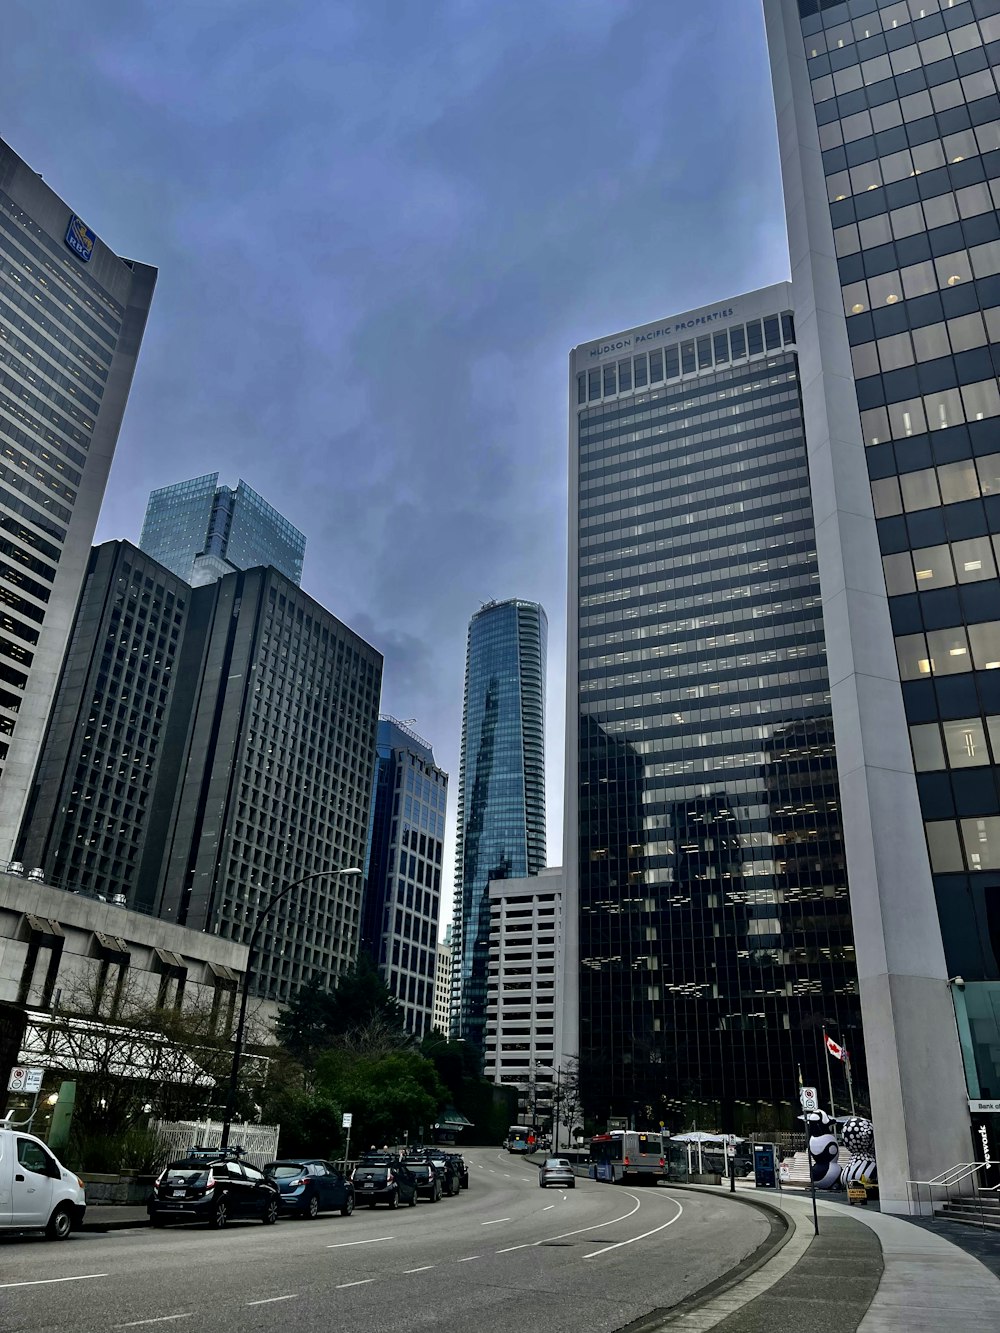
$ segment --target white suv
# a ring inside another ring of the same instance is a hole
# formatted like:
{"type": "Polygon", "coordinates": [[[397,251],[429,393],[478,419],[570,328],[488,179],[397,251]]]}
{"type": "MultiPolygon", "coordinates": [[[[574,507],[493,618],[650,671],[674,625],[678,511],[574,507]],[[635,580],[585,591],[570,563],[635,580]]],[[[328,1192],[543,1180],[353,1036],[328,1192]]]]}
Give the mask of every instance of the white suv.
{"type": "Polygon", "coordinates": [[[0,1229],[43,1230],[50,1239],[66,1239],[74,1229],[82,1225],[86,1206],[84,1184],[76,1174],[64,1168],[43,1142],[32,1135],[11,1127],[9,1121],[0,1121],[0,1229]]]}

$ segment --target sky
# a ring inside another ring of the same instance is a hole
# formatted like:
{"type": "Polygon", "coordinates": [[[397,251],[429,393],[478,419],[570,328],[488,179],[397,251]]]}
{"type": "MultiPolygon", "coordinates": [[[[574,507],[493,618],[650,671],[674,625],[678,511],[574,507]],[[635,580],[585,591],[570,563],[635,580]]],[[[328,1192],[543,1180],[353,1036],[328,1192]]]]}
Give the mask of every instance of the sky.
{"type": "Polygon", "coordinates": [[[549,615],[547,746],[548,863],[562,862],[566,558],[567,352],[582,342],[787,278],[788,266],[763,19],[754,0],[173,0],[5,0],[0,62],[0,133],[116,252],[159,267],[156,292],[96,538],[137,540],[150,489],[213,471],[228,485],[243,477],[308,536],[302,587],[385,654],[382,710],[412,722],[451,775],[446,866],[453,862],[467,621],[485,600],[537,599],[549,615]]]}

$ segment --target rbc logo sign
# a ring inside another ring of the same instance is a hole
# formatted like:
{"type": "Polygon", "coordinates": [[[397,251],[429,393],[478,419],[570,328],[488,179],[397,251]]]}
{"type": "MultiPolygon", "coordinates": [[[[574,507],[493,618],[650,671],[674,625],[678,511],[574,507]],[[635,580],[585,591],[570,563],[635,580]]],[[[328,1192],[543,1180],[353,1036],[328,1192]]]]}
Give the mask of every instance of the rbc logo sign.
{"type": "Polygon", "coordinates": [[[65,238],[65,243],[77,256],[83,262],[87,262],[91,258],[96,240],[96,234],[86,226],[80,217],[72,215],[69,222],[65,238]]]}

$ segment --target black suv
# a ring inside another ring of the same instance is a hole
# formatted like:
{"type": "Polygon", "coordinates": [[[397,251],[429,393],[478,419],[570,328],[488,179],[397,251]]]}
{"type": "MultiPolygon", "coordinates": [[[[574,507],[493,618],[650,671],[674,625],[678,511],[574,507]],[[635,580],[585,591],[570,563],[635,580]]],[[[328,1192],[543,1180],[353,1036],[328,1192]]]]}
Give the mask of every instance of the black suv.
{"type": "Polygon", "coordinates": [[[461,1187],[461,1173],[459,1165],[454,1156],[436,1149],[428,1149],[421,1154],[421,1160],[430,1162],[433,1166],[440,1179],[443,1193],[449,1196],[459,1195],[461,1187]]]}
{"type": "Polygon", "coordinates": [[[342,1216],[351,1216],[355,1206],[355,1193],[353,1184],[336,1167],[321,1159],[286,1159],[265,1164],[264,1174],[275,1180],[280,1191],[281,1210],[314,1220],[324,1210],[339,1210],[342,1216]]]}
{"type": "Polygon", "coordinates": [[[356,1201],[360,1205],[367,1203],[371,1209],[381,1202],[394,1209],[402,1202],[415,1207],[417,1200],[417,1182],[411,1170],[397,1158],[381,1155],[371,1155],[357,1164],[352,1175],[356,1201]]]}
{"type": "Polygon", "coordinates": [[[458,1168],[459,1172],[461,1189],[469,1189],[469,1168],[462,1154],[452,1152],[449,1156],[458,1168]]]}
{"type": "Polygon", "coordinates": [[[432,1203],[440,1200],[443,1192],[441,1178],[431,1163],[423,1159],[417,1160],[407,1159],[405,1164],[416,1180],[418,1197],[425,1198],[432,1203]]]}
{"type": "Polygon", "coordinates": [[[276,1223],[282,1202],[277,1184],[247,1162],[241,1161],[239,1150],[192,1148],[186,1157],[168,1164],[156,1180],[146,1209],[153,1227],[163,1227],[173,1220],[180,1222],[207,1222],[212,1228],[221,1229],[231,1220],[239,1218],[257,1218],[266,1225],[276,1223]]]}

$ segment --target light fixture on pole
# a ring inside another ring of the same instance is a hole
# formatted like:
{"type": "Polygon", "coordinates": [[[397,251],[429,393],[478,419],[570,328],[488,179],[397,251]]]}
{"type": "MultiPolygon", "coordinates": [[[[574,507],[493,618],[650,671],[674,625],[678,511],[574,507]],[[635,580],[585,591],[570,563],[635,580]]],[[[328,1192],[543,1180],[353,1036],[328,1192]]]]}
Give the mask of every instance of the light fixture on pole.
{"type": "Polygon", "coordinates": [[[221,1149],[228,1147],[229,1137],[236,1104],[240,1066],[242,1058],[250,984],[254,974],[258,939],[263,924],[276,905],[294,889],[309,881],[321,878],[334,878],[363,872],[361,867],[355,866],[333,870],[317,871],[293,881],[272,895],[266,905],[259,911],[249,942],[247,961],[242,980],[238,1021],[234,1041],[230,1078],[220,1144],[221,1149]]]}

